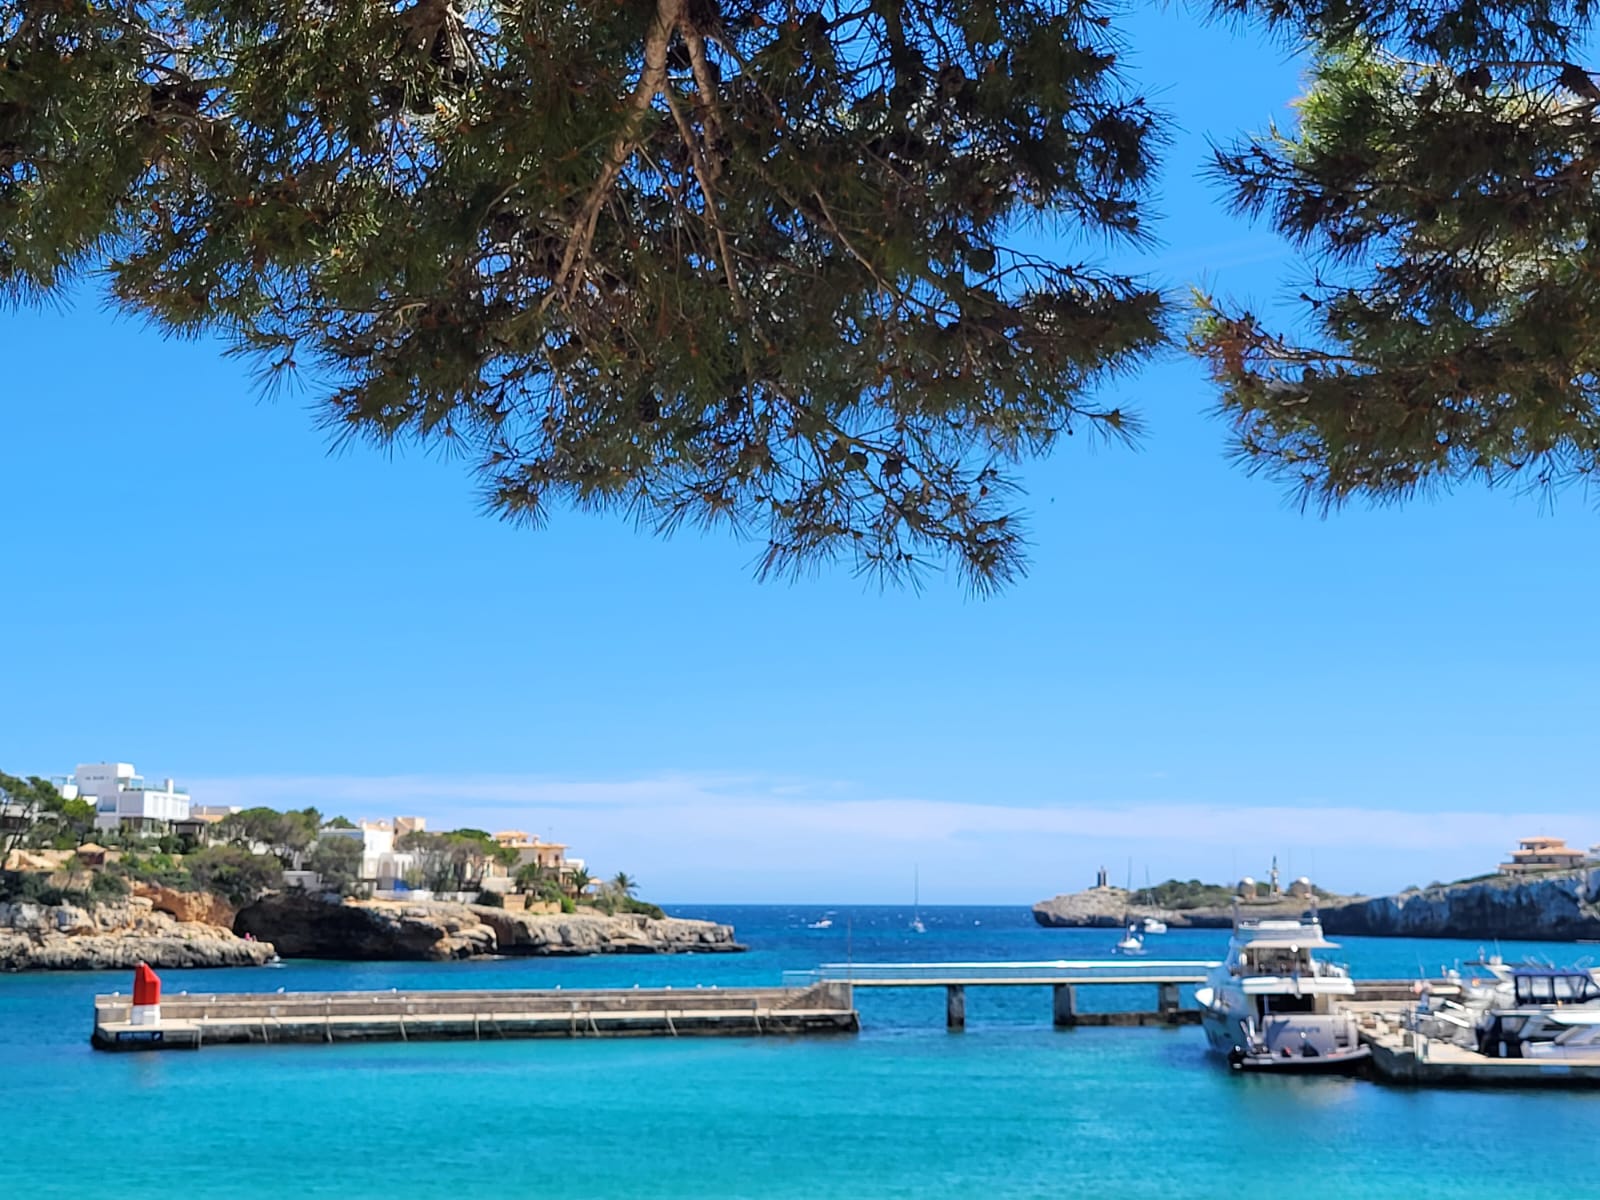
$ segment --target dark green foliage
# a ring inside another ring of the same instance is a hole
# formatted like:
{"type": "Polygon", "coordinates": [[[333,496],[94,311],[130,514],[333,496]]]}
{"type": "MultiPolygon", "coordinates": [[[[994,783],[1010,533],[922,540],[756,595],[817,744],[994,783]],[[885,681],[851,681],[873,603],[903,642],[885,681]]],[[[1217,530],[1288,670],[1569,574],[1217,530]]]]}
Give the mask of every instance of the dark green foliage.
{"type": "Polygon", "coordinates": [[[480,905],[497,908],[504,908],[504,899],[500,893],[484,890],[477,895],[476,903],[480,905]]]}
{"type": "Polygon", "coordinates": [[[1204,883],[1197,879],[1186,881],[1171,879],[1139,892],[1137,898],[1140,903],[1147,903],[1153,907],[1176,910],[1230,905],[1234,897],[1234,889],[1221,885],[1204,883]]]}
{"type": "Polygon", "coordinates": [[[49,883],[47,873],[36,872],[0,871],[0,902],[21,903],[33,903],[50,906],[66,904],[85,905],[90,899],[88,893],[72,889],[65,889],[49,883]]]}
{"type": "Polygon", "coordinates": [[[216,836],[243,848],[262,846],[276,856],[284,868],[294,868],[316,840],[321,824],[320,813],[314,808],[282,812],[266,807],[254,807],[226,817],[216,825],[216,836]]]}
{"type": "Polygon", "coordinates": [[[106,870],[94,870],[91,875],[88,892],[92,900],[105,903],[112,902],[125,898],[130,892],[129,886],[121,876],[106,870]]]}
{"type": "Polygon", "coordinates": [[[530,862],[520,867],[514,874],[514,880],[518,890],[542,900],[553,901],[560,900],[565,893],[561,885],[561,881],[556,872],[536,862],[530,862]]]}
{"type": "Polygon", "coordinates": [[[92,833],[94,814],[92,805],[82,800],[66,800],[49,780],[36,776],[18,777],[0,772],[0,869],[4,866],[12,851],[23,847],[36,848],[69,849],[76,847],[92,833]]]}
{"type": "Polygon", "coordinates": [[[348,894],[361,877],[363,850],[362,842],[349,836],[319,837],[304,860],[305,869],[316,872],[321,876],[323,886],[327,891],[348,894]]]}
{"type": "Polygon", "coordinates": [[[1392,499],[1471,478],[1546,487],[1591,476],[1600,462],[1600,220],[1596,112],[1600,87],[1577,60],[1594,12],[1590,3],[1332,5],[1240,2],[1225,8],[1269,13],[1295,36],[1308,35],[1320,49],[1297,129],[1270,132],[1217,155],[1216,167],[1241,211],[1263,216],[1306,253],[1314,270],[1295,332],[1274,331],[1252,313],[1206,297],[1194,340],[1219,383],[1246,464],[1289,479],[1306,500],[1328,507],[1356,494],[1392,499]]]}
{"type": "Polygon", "coordinates": [[[185,863],[181,863],[172,855],[162,850],[144,854],[131,850],[124,853],[112,868],[127,879],[169,887],[179,890],[194,890],[196,885],[185,863]]]}
{"type": "Polygon", "coordinates": [[[205,848],[186,858],[183,864],[195,888],[221,896],[237,907],[248,904],[281,884],[282,868],[274,856],[254,854],[237,846],[219,845],[205,848]]]}
{"type": "Polygon", "coordinates": [[[490,863],[504,860],[503,847],[499,847],[488,834],[478,829],[436,833],[421,831],[408,833],[397,840],[395,848],[415,854],[424,886],[434,891],[455,892],[477,890],[490,863]]]}
{"type": "Polygon", "coordinates": [[[663,530],[692,520],[766,537],[762,571],[786,572],[831,557],[895,577],[946,558],[982,588],[1018,571],[1022,531],[1009,504],[1009,464],[1074,431],[1126,435],[1129,418],[1086,397],[1107,372],[1139,362],[1161,340],[1162,298],[1136,280],[1084,262],[1045,261],[1020,251],[1015,234],[1023,219],[1050,218],[1073,241],[1138,238],[1155,134],[1151,113],[1117,78],[1118,44],[1098,6],[1085,0],[945,0],[938,4],[771,0],[576,0],[569,4],[267,0],[0,0],[0,287],[21,298],[47,297],[74,275],[104,264],[117,304],[177,331],[220,330],[270,374],[303,368],[324,399],[323,419],[341,438],[422,442],[470,458],[497,513],[542,522],[553,502],[620,510],[663,530]]]}
{"type": "MultiPolygon", "coordinates": [[[[219,331],[271,377],[302,370],[335,437],[440,447],[473,465],[491,511],[537,524],[557,505],[622,511],[662,531],[695,521],[765,540],[761,572],[790,572],[833,557],[893,578],[947,560],[980,589],[1006,582],[1023,566],[1012,468],[1075,430],[1127,437],[1132,422],[1094,390],[1112,373],[1142,363],[1164,340],[1164,299],[1135,277],[1099,268],[1079,245],[1139,238],[1159,130],[1142,97],[1122,82],[1112,21],[1091,0],[816,0],[577,0],[563,5],[456,0],[0,0],[0,294],[43,300],[89,269],[105,266],[115,303],[176,332],[219,331]],[[1035,217],[1052,223],[1076,261],[1024,254],[1019,231],[1035,217]]],[[[1467,479],[1552,485],[1593,475],[1600,453],[1600,260],[1595,251],[1598,83],[1584,60],[1596,7],[1587,1],[1212,0],[1212,12],[1269,29],[1316,61],[1295,125],[1218,152],[1215,166],[1238,210],[1268,220],[1309,262],[1297,317],[1274,329],[1250,310],[1206,295],[1190,342],[1215,377],[1245,465],[1289,479],[1305,500],[1328,507],[1355,495],[1393,499],[1467,479]]]]}

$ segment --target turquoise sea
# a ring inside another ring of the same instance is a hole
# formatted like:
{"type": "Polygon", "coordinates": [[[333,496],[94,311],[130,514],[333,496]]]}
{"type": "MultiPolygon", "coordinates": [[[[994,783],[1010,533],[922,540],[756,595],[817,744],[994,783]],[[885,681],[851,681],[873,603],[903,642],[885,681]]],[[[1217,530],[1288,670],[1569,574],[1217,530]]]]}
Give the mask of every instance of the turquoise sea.
{"type": "MultiPolygon", "coordinates": [[[[1375,1198],[1600,1196],[1600,1093],[1405,1091],[1351,1080],[1237,1078],[1204,1055],[1199,1029],[1052,1030],[1045,990],[973,989],[966,1033],[945,1032],[942,991],[862,993],[860,1037],[816,1040],[640,1040],[208,1048],[197,1053],[108,1055],[89,1051],[90,996],[130,984],[123,973],[0,976],[0,1195],[19,1197],[386,1197],[797,1197],[1204,1197],[1217,1195],[1375,1198]]],[[[831,961],[1020,960],[1106,956],[1115,932],[1040,930],[1022,908],[924,908],[927,935],[909,933],[909,910],[838,908],[831,930],[809,929],[824,907],[674,909],[735,923],[749,955],[428,964],[292,962],[276,969],[162,973],[167,991],[779,983],[783,971],[831,961]]],[[[1397,978],[1476,956],[1478,944],[1350,938],[1340,954],[1360,976],[1397,978]]],[[[1227,934],[1177,931],[1150,941],[1161,957],[1218,957],[1227,934]]],[[[1507,943],[1501,951],[1575,961],[1594,947],[1507,943]]]]}

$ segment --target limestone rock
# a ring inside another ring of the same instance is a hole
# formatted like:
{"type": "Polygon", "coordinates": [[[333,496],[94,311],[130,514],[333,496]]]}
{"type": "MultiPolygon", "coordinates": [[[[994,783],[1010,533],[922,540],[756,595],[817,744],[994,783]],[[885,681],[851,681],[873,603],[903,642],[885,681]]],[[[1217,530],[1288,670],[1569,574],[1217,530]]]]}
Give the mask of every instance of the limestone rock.
{"type": "Polygon", "coordinates": [[[472,911],[495,930],[502,954],[583,955],[587,954],[709,952],[737,952],[745,948],[734,941],[733,927],[710,922],[672,918],[652,918],[642,914],[605,915],[600,913],[554,914],[526,914],[475,905],[472,911]]]}
{"type": "MultiPolygon", "coordinates": [[[[1232,905],[1199,907],[1190,909],[1167,909],[1133,902],[1134,894],[1122,888],[1106,887],[1064,894],[1036,903],[1033,912],[1036,922],[1046,927],[1080,927],[1115,928],[1150,917],[1160,919],[1173,928],[1231,928],[1233,917],[1232,905]]],[[[1305,898],[1286,898],[1275,901],[1251,901],[1246,906],[1246,914],[1252,918],[1293,919],[1308,908],[1305,898]]]]}
{"type": "Polygon", "coordinates": [[[1600,868],[1518,878],[1505,876],[1404,892],[1398,895],[1351,902],[1323,910],[1323,924],[1327,932],[1348,935],[1547,940],[1600,939],[1600,868]]]}
{"type": "Polygon", "coordinates": [[[491,907],[436,901],[330,901],[285,892],[264,898],[240,911],[234,930],[274,942],[283,956],[370,960],[445,960],[494,955],[569,955],[743,950],[734,940],[732,927],[709,922],[651,918],[633,914],[607,917],[601,914],[526,914],[491,907]]]}
{"type": "Polygon", "coordinates": [[[131,969],[144,961],[157,969],[260,965],[274,958],[274,947],[268,942],[242,940],[226,929],[199,922],[179,921],[169,913],[156,911],[148,898],[130,897],[122,903],[96,905],[91,911],[71,905],[46,906],[34,903],[0,903],[0,970],[96,970],[131,969]]]}
{"type": "Polygon", "coordinates": [[[137,882],[133,886],[133,896],[149,899],[155,911],[163,912],[171,915],[180,922],[197,922],[232,931],[237,912],[224,898],[208,892],[185,892],[157,884],[137,882]]]}

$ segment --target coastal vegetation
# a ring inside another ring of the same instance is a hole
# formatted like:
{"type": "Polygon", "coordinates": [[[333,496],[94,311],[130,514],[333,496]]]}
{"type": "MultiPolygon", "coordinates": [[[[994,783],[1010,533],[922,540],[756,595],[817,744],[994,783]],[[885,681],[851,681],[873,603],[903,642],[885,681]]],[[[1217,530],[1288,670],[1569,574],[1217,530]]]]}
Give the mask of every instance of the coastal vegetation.
{"type": "MultiPolygon", "coordinates": [[[[93,805],[82,799],[66,799],[48,779],[0,775],[0,900],[85,906],[122,899],[135,885],[216,896],[237,910],[285,887],[285,872],[308,872],[312,878],[296,877],[294,886],[314,886],[322,896],[355,896],[369,893],[372,881],[363,879],[363,841],[351,836],[330,836],[359,828],[342,815],[325,820],[317,807],[281,811],[260,805],[232,813],[192,834],[161,833],[121,828],[95,832],[93,805]],[[27,869],[9,869],[18,851],[39,854],[27,869]]],[[[605,915],[624,913],[663,918],[662,909],[635,897],[636,880],[625,871],[598,885],[584,868],[522,859],[527,848],[500,844],[485,830],[465,828],[442,832],[409,831],[395,845],[415,860],[405,885],[448,896],[474,895],[484,905],[502,907],[505,887],[573,915],[581,906],[605,915]]]]}
{"type": "Polygon", "coordinates": [[[792,572],[832,558],[890,578],[949,562],[979,589],[1003,585],[1024,568],[1016,465],[1076,435],[1131,441],[1135,415],[1096,399],[1098,385],[1183,342],[1209,369],[1237,458],[1317,505],[1403,497],[1469,480],[1554,486],[1600,467],[1600,414],[1590,230],[1597,173],[1591,126],[1600,88],[1585,64],[1597,7],[1577,0],[1389,3],[1212,0],[1200,10],[1305,54],[1308,79],[1292,125],[1218,147],[1212,166],[1225,204],[1268,225],[1316,266],[1277,322],[1210,295],[1191,302],[1140,275],[1171,117],[1158,110],[1117,8],[1039,0],[947,0],[935,5],[727,0],[511,5],[475,0],[316,6],[273,0],[227,8],[192,1],[45,4],[4,0],[0,19],[0,293],[52,303],[84,275],[105,278],[113,304],[176,334],[216,333],[256,360],[268,381],[304,371],[334,438],[444,446],[477,469],[490,510],[536,525],[559,503],[622,511],[666,531],[692,521],[759,538],[762,573],[792,572]],[[1071,257],[1032,236],[1046,219],[1071,257]]]}
{"type": "Polygon", "coordinates": [[[85,841],[93,829],[94,811],[91,805],[80,799],[66,799],[51,782],[38,776],[20,777],[0,772],[0,869],[8,862],[13,851],[23,848],[71,849],[85,841]]]}

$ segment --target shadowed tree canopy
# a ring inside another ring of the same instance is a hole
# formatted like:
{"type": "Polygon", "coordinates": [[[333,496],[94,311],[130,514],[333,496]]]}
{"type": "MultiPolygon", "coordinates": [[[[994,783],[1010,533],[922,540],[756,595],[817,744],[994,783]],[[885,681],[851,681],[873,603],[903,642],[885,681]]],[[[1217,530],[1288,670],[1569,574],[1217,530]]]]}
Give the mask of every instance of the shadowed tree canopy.
{"type": "MultiPolygon", "coordinates": [[[[1168,339],[1164,297],[1091,257],[1110,240],[1138,241],[1160,127],[1122,70],[1110,8],[1064,0],[0,0],[0,288],[23,301],[50,296],[83,271],[104,269],[116,302],[178,332],[220,331],[271,376],[301,370],[338,437],[445,447],[476,466],[494,512],[537,523],[555,503],[626,511],[651,526],[720,522],[765,542],[764,573],[833,558],[894,577],[949,561],[979,589],[1007,582],[1023,565],[1012,470],[1071,432],[1129,435],[1129,415],[1099,398],[1108,375],[1138,366],[1168,339]],[[1027,253],[1042,222],[1060,253],[1027,253]]],[[[1216,166],[1241,211],[1263,214],[1312,255],[1318,272],[1288,333],[1208,296],[1190,342],[1219,381],[1241,455],[1331,504],[1351,495],[1402,496],[1427,483],[1519,473],[1550,480],[1592,471],[1596,452],[1593,222],[1599,89],[1575,57],[1592,15],[1589,3],[1314,3],[1220,0],[1211,9],[1276,30],[1316,61],[1298,124],[1218,153],[1216,166]]]]}
{"type": "Polygon", "coordinates": [[[1544,487],[1590,478],[1600,466],[1600,233],[1595,174],[1600,170],[1600,88],[1581,61],[1595,6],[1588,3],[1251,4],[1242,1],[1227,8],[1260,12],[1317,47],[1314,69],[1293,130],[1278,130],[1217,153],[1215,166],[1239,211],[1266,215],[1277,230],[1306,253],[1314,274],[1299,298],[1299,324],[1282,331],[1252,312],[1205,297],[1193,343],[1209,362],[1246,463],[1288,479],[1305,500],[1327,508],[1359,494],[1392,500],[1471,478],[1544,487]]]}

